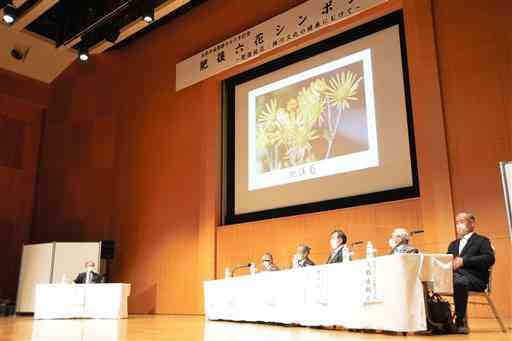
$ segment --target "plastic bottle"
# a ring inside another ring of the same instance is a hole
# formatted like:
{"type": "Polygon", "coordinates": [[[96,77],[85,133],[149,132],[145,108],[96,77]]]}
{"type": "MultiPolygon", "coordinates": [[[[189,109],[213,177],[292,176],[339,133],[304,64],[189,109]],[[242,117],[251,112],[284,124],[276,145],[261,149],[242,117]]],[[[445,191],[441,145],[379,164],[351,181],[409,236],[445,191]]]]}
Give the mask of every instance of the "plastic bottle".
{"type": "Polygon", "coordinates": [[[351,253],[349,247],[345,245],[342,250],[342,254],[343,262],[346,262],[351,261],[351,253]]]}
{"type": "Polygon", "coordinates": [[[229,267],[226,267],[225,270],[225,278],[229,278],[232,277],[231,271],[229,267]]]}
{"type": "Polygon", "coordinates": [[[366,257],[369,258],[374,258],[376,255],[376,250],[371,242],[372,241],[368,241],[366,249],[366,257]]]}

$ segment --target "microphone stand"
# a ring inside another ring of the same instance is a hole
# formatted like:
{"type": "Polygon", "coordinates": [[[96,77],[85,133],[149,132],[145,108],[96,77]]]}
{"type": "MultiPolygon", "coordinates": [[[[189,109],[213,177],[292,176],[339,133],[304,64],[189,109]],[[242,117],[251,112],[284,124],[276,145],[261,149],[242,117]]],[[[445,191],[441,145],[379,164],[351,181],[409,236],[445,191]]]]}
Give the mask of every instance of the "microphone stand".
{"type": "Polygon", "coordinates": [[[233,268],[233,270],[231,272],[231,277],[233,277],[233,276],[235,272],[235,271],[245,268],[249,268],[251,267],[251,263],[246,264],[240,265],[239,265],[233,268]]]}

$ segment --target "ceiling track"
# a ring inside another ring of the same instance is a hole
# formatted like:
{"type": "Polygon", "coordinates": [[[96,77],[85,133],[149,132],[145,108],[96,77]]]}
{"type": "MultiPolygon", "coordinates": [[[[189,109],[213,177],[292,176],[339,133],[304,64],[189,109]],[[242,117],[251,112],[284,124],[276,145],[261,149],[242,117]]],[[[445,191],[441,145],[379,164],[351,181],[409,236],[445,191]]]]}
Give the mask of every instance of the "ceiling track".
{"type": "MultiPolygon", "coordinates": [[[[104,24],[105,24],[110,20],[126,9],[130,7],[136,0],[129,0],[124,3],[109,13],[99,19],[63,43],[62,45],[67,46],[73,46],[76,41],[81,37],[85,36],[104,24]]],[[[61,46],[58,44],[57,48],[61,46]]]]}

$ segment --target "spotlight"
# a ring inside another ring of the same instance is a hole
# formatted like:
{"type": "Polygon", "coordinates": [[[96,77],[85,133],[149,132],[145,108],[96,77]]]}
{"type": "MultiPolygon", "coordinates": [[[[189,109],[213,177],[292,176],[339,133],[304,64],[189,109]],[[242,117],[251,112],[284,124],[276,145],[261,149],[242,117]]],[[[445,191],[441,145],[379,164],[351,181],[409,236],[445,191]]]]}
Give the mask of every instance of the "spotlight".
{"type": "Polygon", "coordinates": [[[84,62],[84,63],[88,61],[89,57],[88,48],[85,46],[81,46],[79,50],[79,57],[80,61],[84,62]]]}
{"type": "Polygon", "coordinates": [[[6,6],[4,8],[3,21],[7,24],[13,24],[16,19],[16,8],[13,6],[11,1],[8,1],[6,6]]]}
{"type": "Polygon", "coordinates": [[[154,2],[153,0],[149,0],[145,2],[143,6],[143,11],[142,16],[144,21],[149,24],[153,22],[155,19],[155,7],[154,2]]]}
{"type": "Polygon", "coordinates": [[[153,13],[149,13],[144,15],[143,19],[147,24],[148,22],[148,24],[153,22],[154,20],[154,11],[153,13]]]}
{"type": "Polygon", "coordinates": [[[19,46],[15,46],[11,51],[11,57],[18,61],[24,61],[28,54],[30,49],[29,47],[19,46]]]}

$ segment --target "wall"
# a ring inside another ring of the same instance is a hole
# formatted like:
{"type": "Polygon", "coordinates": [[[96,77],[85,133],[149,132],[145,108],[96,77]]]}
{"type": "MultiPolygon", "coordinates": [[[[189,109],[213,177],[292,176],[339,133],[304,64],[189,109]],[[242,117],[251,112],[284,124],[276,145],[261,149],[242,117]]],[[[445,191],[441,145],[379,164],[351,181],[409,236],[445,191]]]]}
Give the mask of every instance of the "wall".
{"type": "Polygon", "coordinates": [[[22,245],[30,240],[30,229],[32,221],[36,176],[39,157],[41,126],[44,110],[48,103],[48,86],[42,83],[27,79],[0,69],[0,187],[1,191],[0,200],[0,249],[2,249],[0,280],[0,298],[16,299],[17,281],[21,257],[22,245]]]}
{"type": "MultiPolygon", "coordinates": [[[[119,250],[113,264],[114,280],[133,283],[130,312],[183,313],[202,313],[201,280],[222,276],[225,266],[256,259],[264,251],[271,250],[280,264],[287,264],[297,243],[306,242],[312,246],[314,259],[321,264],[328,256],[327,236],[334,226],[344,226],[352,240],[375,240],[381,253],[392,228],[399,225],[411,228],[423,227],[426,233],[415,238],[415,244],[426,251],[445,251],[448,242],[454,238],[453,213],[464,205],[479,214],[481,225],[502,227],[499,187],[484,188],[497,206],[488,214],[477,210],[481,203],[461,200],[469,194],[460,179],[474,173],[463,166],[465,156],[474,146],[465,144],[464,136],[454,122],[464,116],[466,97],[456,90],[458,79],[465,71],[454,67],[457,50],[449,43],[465,30],[452,28],[452,7],[447,2],[435,1],[433,9],[430,0],[392,1],[362,16],[358,16],[273,53],[278,56],[404,6],[420,179],[422,198],[227,227],[216,228],[219,223],[221,80],[262,63],[270,57],[264,57],[179,92],[174,91],[176,63],[221,40],[282,12],[302,1],[275,0],[263,6],[255,2],[212,0],[122,49],[95,56],[88,65],[74,65],[55,82],[47,120],[36,221],[32,234],[33,241],[116,239],[119,250]],[[451,141],[462,146],[455,150],[451,141]]],[[[472,11],[461,4],[457,7],[458,25],[467,25],[473,21],[472,11]]],[[[476,166],[476,180],[482,188],[492,179],[496,183],[495,172],[481,172],[476,166]]],[[[508,120],[500,137],[507,147],[499,157],[510,158],[508,120]]],[[[508,117],[501,107],[490,114],[499,122],[508,117]]],[[[496,290],[496,297],[506,297],[503,278],[496,290]]],[[[494,142],[490,141],[481,147],[483,159],[494,142]]],[[[510,306],[504,299],[499,309],[509,315],[510,306]]],[[[499,12],[498,2],[489,5],[499,12]]],[[[501,87],[496,75],[490,77],[501,87]]]]}

